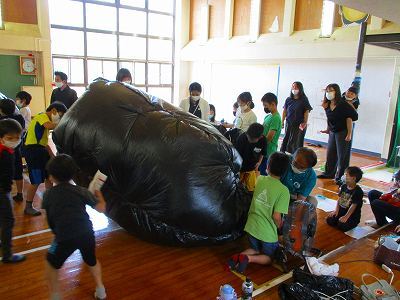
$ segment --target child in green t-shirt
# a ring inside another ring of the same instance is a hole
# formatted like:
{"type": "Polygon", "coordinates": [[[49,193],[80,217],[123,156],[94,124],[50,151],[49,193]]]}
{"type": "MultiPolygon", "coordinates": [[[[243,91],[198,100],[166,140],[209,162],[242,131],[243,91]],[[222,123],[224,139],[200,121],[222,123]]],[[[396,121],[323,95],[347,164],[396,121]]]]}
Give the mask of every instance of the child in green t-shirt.
{"type": "Polygon", "coordinates": [[[282,214],[287,214],[288,210],[290,195],[287,187],[281,183],[280,178],[286,171],[289,165],[289,158],[286,154],[279,152],[275,152],[269,157],[267,169],[269,176],[258,176],[252,201],[248,215],[248,219],[244,229],[249,235],[250,248],[238,254],[233,255],[228,262],[230,268],[239,272],[243,273],[249,263],[254,263],[266,265],[271,263],[275,252],[279,246],[277,229],[281,227],[282,223],[282,214]]]}
{"type": "Polygon", "coordinates": [[[281,117],[277,109],[278,101],[277,96],[272,93],[266,93],[261,100],[264,106],[264,110],[267,114],[264,119],[264,124],[263,122],[264,130],[263,134],[267,141],[267,145],[265,153],[263,153],[264,156],[259,168],[260,175],[267,175],[266,170],[268,158],[271,154],[277,151],[278,144],[278,140],[281,132],[281,117]]]}

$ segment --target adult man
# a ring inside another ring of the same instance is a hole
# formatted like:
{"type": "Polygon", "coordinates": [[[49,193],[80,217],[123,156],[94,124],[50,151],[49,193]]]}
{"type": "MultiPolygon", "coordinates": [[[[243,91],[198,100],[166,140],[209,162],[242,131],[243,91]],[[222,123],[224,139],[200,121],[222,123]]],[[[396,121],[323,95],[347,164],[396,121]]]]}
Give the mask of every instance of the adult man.
{"type": "Polygon", "coordinates": [[[75,90],[71,89],[67,83],[68,78],[66,74],[62,72],[57,71],[54,73],[55,77],[55,84],[57,88],[53,90],[51,97],[51,103],[55,102],[55,101],[63,103],[67,108],[68,109],[70,108],[77,99],[77,94],[75,90]]]}

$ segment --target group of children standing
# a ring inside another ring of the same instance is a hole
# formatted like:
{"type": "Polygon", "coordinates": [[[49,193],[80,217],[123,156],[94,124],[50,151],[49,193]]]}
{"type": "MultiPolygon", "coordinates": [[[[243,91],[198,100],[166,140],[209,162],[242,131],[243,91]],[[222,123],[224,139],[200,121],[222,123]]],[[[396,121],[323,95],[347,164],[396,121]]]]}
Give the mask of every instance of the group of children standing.
{"type": "Polygon", "coordinates": [[[15,221],[13,211],[13,202],[23,202],[23,170],[21,154],[21,148],[27,164],[30,182],[26,188],[27,192],[26,203],[24,211],[26,215],[37,216],[41,214],[39,210],[33,207],[32,203],[39,185],[45,182],[46,190],[43,196],[42,207],[46,212],[48,223],[55,236],[52,244],[47,253],[46,274],[50,291],[50,299],[54,300],[61,299],[58,277],[58,271],[67,259],[75,250],[79,249],[85,262],[89,267],[96,284],[95,299],[106,299],[106,293],[102,280],[101,267],[95,255],[95,239],[92,224],[86,211],[85,205],[89,205],[97,209],[99,204],[104,208],[104,199],[101,191],[96,191],[94,195],[84,188],[71,184],[71,181],[78,169],[73,159],[67,155],[54,156],[48,144],[49,131],[57,126],[67,109],[63,103],[55,101],[43,112],[31,118],[29,107],[31,96],[25,92],[19,92],[16,98],[16,102],[10,99],[0,99],[0,215],[2,263],[18,263],[24,261],[26,257],[20,254],[14,254],[12,250],[12,232],[15,221]],[[13,179],[17,182],[17,195],[11,198],[13,179]]]}
{"type": "MultiPolygon", "coordinates": [[[[299,200],[308,201],[316,207],[317,201],[310,194],[316,183],[316,175],[313,169],[317,162],[316,154],[310,149],[303,148],[304,136],[307,125],[308,115],[312,108],[304,94],[301,83],[295,82],[292,86],[291,96],[286,100],[284,108],[284,119],[282,120],[277,109],[278,101],[276,95],[267,92],[261,99],[266,115],[263,125],[254,122],[250,124],[245,123],[251,119],[252,99],[245,93],[239,94],[238,101],[239,117],[236,113],[236,119],[241,119],[237,123],[247,126],[247,130],[238,137],[234,144],[243,160],[240,176],[240,180],[249,191],[254,192],[245,229],[249,236],[250,248],[238,254],[233,255],[228,262],[230,268],[242,273],[246,268],[248,263],[270,264],[279,245],[278,240],[278,229],[281,228],[283,222],[282,215],[287,214],[291,201],[299,200]],[[278,140],[286,119],[287,123],[284,141],[281,149],[285,152],[277,152],[278,140]],[[288,149],[292,157],[285,154],[288,149]],[[241,118],[242,114],[248,117],[241,118]]],[[[347,231],[356,227],[360,222],[363,199],[363,190],[356,184],[361,180],[363,173],[359,167],[348,167],[342,177],[338,203],[336,209],[327,218],[328,225],[337,227],[340,231],[347,231]]]]}

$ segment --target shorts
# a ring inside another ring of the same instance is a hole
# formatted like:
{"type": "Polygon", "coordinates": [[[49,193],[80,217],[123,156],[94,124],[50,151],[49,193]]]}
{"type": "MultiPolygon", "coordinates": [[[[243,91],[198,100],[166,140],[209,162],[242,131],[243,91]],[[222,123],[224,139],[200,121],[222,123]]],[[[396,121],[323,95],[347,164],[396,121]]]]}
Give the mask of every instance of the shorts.
{"type": "Polygon", "coordinates": [[[48,176],[46,169],[46,163],[50,160],[50,156],[46,147],[39,145],[26,145],[25,148],[25,158],[27,163],[30,181],[31,184],[39,184],[43,183],[48,176]]]}
{"type": "Polygon", "coordinates": [[[14,158],[15,156],[14,165],[15,171],[13,180],[22,180],[23,178],[23,167],[21,151],[21,146],[18,146],[14,151],[14,158]]]}
{"type": "Polygon", "coordinates": [[[240,172],[240,182],[245,186],[248,191],[252,192],[254,191],[257,178],[257,175],[255,169],[254,171],[244,172],[240,172]]]}
{"type": "Polygon", "coordinates": [[[250,247],[255,250],[270,257],[273,257],[275,253],[279,246],[279,243],[277,242],[271,243],[262,241],[256,238],[249,234],[249,239],[250,247]]]}
{"type": "Polygon", "coordinates": [[[50,264],[50,265],[56,269],[60,269],[69,256],[76,250],[80,249],[79,250],[85,263],[92,267],[96,265],[97,261],[95,254],[95,240],[94,233],[87,233],[89,234],[82,235],[76,238],[58,242],[54,240],[49,249],[47,255],[47,260],[50,264]]]}

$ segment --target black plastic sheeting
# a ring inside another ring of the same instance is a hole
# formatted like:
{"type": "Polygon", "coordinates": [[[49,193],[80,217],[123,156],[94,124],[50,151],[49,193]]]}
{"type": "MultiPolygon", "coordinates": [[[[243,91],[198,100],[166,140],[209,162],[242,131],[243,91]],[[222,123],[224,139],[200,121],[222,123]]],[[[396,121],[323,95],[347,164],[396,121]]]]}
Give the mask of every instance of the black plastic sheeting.
{"type": "Polygon", "coordinates": [[[239,172],[241,164],[241,157],[231,144],[211,125],[188,113],[183,112],[170,104],[125,84],[98,79],[89,86],[87,90],[65,115],[53,133],[53,139],[60,153],[67,153],[76,160],[81,170],[76,180],[78,184],[86,186],[94,174],[98,169],[107,175],[108,179],[102,190],[106,199],[107,205],[106,214],[129,232],[143,239],[157,243],[192,246],[216,244],[236,239],[242,234],[251,200],[251,196],[239,182],[239,172]]]}

